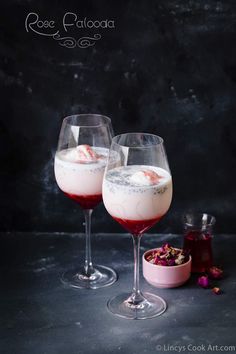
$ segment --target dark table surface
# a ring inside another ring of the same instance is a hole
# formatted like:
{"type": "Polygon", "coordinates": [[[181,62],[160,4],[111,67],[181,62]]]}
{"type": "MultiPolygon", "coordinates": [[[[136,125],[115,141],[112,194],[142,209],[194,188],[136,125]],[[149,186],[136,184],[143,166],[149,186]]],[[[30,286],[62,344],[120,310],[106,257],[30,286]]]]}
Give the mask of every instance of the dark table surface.
{"type": "MultiPolygon", "coordinates": [[[[190,281],[182,287],[174,289],[157,289],[149,286],[141,275],[141,290],[151,291],[163,297],[168,302],[168,309],[162,316],[147,320],[127,320],[115,317],[106,308],[107,300],[119,292],[131,290],[133,277],[133,258],[131,237],[126,234],[98,234],[93,236],[93,262],[112,266],[119,274],[118,282],[109,287],[96,290],[79,290],[64,288],[60,281],[60,274],[72,265],[83,260],[84,252],[84,236],[72,234],[9,233],[0,235],[1,253],[0,265],[1,275],[0,310],[0,354],[48,354],[127,353],[131,354],[146,353],[203,353],[236,352],[236,264],[235,259],[236,239],[235,235],[216,235],[214,239],[214,249],[215,263],[224,267],[225,277],[215,283],[223,289],[222,295],[214,295],[210,289],[203,289],[196,285],[196,275],[191,277],[190,281]]],[[[150,248],[156,247],[167,241],[176,246],[180,246],[182,242],[181,235],[145,235],[141,242],[141,253],[150,248]]]]}

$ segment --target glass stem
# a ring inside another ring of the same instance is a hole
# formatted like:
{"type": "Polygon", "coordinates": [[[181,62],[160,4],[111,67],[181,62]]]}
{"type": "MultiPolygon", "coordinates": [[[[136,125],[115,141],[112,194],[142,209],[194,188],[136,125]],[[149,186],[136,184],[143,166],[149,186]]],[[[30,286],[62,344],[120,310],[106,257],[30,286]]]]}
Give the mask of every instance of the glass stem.
{"type": "Polygon", "coordinates": [[[133,240],[134,258],[134,279],[133,290],[131,295],[132,303],[135,305],[139,304],[142,300],[143,302],[143,297],[140,291],[139,286],[139,261],[140,245],[141,235],[132,235],[133,240]]]}
{"type": "Polygon", "coordinates": [[[84,266],[85,274],[88,278],[90,276],[94,273],[94,269],[92,264],[91,253],[91,217],[93,210],[91,209],[84,209],[85,225],[86,240],[85,257],[85,262],[84,266]]]}

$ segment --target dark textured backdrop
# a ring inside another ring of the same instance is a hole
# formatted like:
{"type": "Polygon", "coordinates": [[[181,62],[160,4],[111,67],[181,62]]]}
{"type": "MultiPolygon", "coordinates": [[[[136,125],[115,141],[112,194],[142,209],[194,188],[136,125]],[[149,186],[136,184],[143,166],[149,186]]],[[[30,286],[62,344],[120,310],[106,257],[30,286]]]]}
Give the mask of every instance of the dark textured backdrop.
{"type": "MultiPolygon", "coordinates": [[[[232,0],[215,1],[211,0],[178,1],[173,0],[139,1],[132,0],[120,1],[1,1],[1,31],[0,38],[1,63],[0,78],[1,84],[0,145],[1,167],[0,230],[77,231],[82,231],[82,213],[77,205],[62,194],[58,189],[54,179],[53,160],[62,118],[70,113],[102,113],[111,117],[116,134],[127,131],[142,131],[155,133],[164,137],[174,180],[174,195],[172,207],[167,216],[152,231],[176,232],[181,228],[180,215],[186,210],[205,211],[216,214],[219,232],[236,232],[235,206],[236,152],[235,112],[236,108],[236,2],[232,0]],[[74,29],[70,33],[77,37],[99,33],[103,36],[94,46],[86,49],[75,48],[69,49],[61,46],[57,40],[25,31],[25,18],[29,12],[37,12],[41,18],[55,20],[60,28],[63,15],[69,11],[77,13],[80,18],[107,19],[115,20],[115,29],[100,30],[74,29]]],[[[122,231],[100,205],[95,211],[93,228],[97,231],[122,231]]]]}

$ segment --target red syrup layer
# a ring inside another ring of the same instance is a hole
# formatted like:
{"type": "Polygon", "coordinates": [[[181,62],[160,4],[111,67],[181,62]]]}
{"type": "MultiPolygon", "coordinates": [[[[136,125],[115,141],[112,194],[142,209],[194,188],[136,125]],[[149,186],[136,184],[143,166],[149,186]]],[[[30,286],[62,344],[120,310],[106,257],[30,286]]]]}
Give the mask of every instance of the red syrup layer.
{"type": "Polygon", "coordinates": [[[208,270],[212,265],[213,264],[212,245],[212,237],[211,235],[206,233],[202,234],[201,232],[195,231],[191,231],[184,235],[184,249],[190,251],[190,253],[192,257],[192,266],[191,268],[192,272],[204,272],[208,270]]]}
{"type": "Polygon", "coordinates": [[[123,219],[112,216],[114,219],[115,220],[119,223],[128,231],[133,235],[138,235],[142,234],[149,229],[155,224],[163,217],[161,216],[159,216],[155,218],[146,220],[133,220],[123,219]]]}
{"type": "Polygon", "coordinates": [[[94,209],[102,200],[102,194],[96,195],[80,195],[70,194],[65,192],[64,191],[65,195],[79,203],[82,208],[85,209],[94,209]]]}

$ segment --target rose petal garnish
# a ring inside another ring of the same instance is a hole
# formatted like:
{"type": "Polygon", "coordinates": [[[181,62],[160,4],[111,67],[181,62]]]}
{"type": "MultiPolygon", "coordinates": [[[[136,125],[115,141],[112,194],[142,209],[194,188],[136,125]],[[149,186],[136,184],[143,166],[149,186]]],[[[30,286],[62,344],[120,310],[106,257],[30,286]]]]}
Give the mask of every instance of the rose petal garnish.
{"type": "Polygon", "coordinates": [[[162,179],[163,177],[159,175],[155,172],[150,170],[147,170],[143,171],[143,172],[145,176],[146,177],[153,183],[159,182],[159,179],[162,179]]]}
{"type": "Polygon", "coordinates": [[[223,270],[215,266],[213,266],[209,268],[208,273],[209,277],[212,279],[221,279],[223,275],[223,270]]]}
{"type": "Polygon", "coordinates": [[[209,285],[209,280],[207,275],[205,276],[201,276],[199,277],[197,282],[199,286],[204,287],[202,288],[207,288],[209,285]]]}
{"type": "Polygon", "coordinates": [[[93,149],[90,145],[84,144],[82,145],[78,145],[76,148],[76,149],[78,153],[78,157],[81,162],[87,162],[94,161],[98,160],[99,156],[93,149]]]}
{"type": "Polygon", "coordinates": [[[158,184],[163,177],[158,175],[157,173],[152,170],[143,170],[136,172],[131,176],[130,175],[130,180],[135,183],[139,185],[145,185],[143,186],[158,184]]]}
{"type": "Polygon", "coordinates": [[[214,287],[213,289],[212,287],[212,292],[217,295],[221,294],[222,292],[220,288],[218,287],[214,287]]]}

